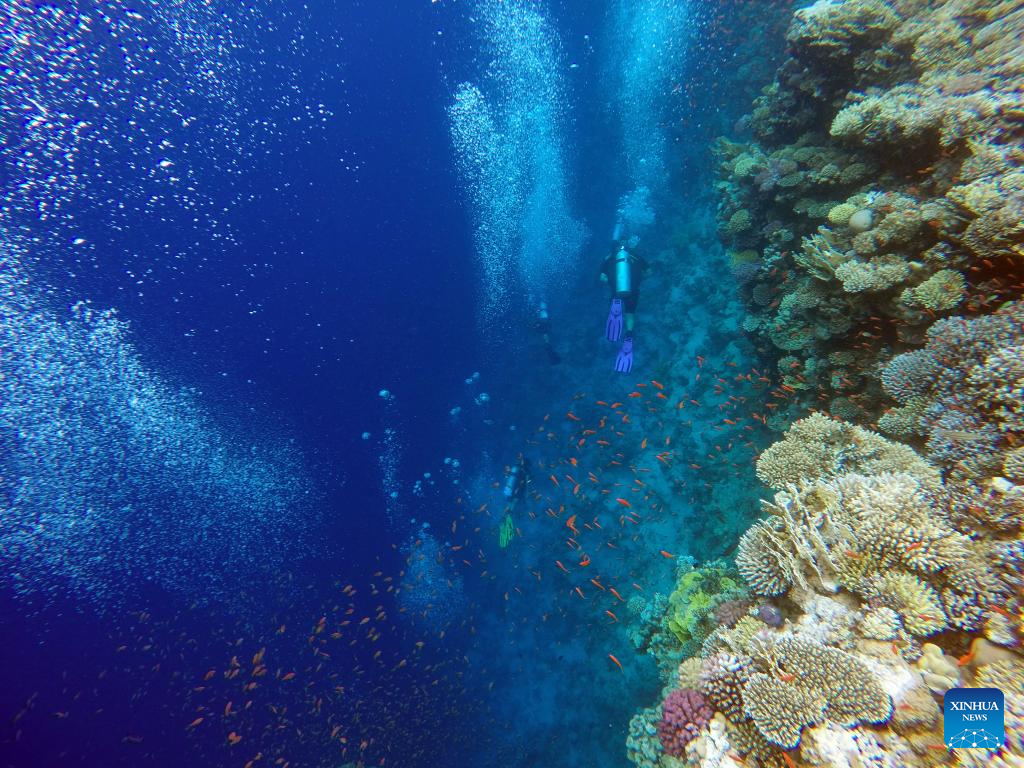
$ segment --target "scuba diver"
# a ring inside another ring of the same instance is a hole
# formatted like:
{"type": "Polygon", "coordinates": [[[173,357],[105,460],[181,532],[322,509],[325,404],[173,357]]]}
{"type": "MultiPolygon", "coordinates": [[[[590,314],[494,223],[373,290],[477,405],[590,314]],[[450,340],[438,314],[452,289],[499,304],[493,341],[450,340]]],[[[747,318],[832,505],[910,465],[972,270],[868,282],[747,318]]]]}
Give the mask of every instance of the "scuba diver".
{"type": "Polygon", "coordinates": [[[506,548],[515,534],[515,527],[513,522],[512,515],[521,499],[525,496],[527,484],[529,480],[525,458],[521,452],[510,471],[503,487],[503,495],[507,501],[503,518],[499,530],[499,544],[502,549],[506,548]]]}
{"type": "Polygon", "coordinates": [[[561,359],[554,348],[551,339],[551,321],[546,301],[540,301],[537,316],[535,323],[535,327],[541,336],[542,342],[550,364],[555,365],[560,363],[561,359]]]}
{"type": "Polygon", "coordinates": [[[615,364],[615,371],[627,373],[631,370],[633,359],[633,332],[640,281],[649,264],[635,251],[639,239],[635,236],[627,240],[620,236],[620,227],[616,227],[615,244],[612,251],[601,264],[600,280],[609,284],[612,290],[612,299],[606,326],[606,338],[611,341],[618,341],[623,333],[623,323],[625,326],[625,336],[615,364]]]}

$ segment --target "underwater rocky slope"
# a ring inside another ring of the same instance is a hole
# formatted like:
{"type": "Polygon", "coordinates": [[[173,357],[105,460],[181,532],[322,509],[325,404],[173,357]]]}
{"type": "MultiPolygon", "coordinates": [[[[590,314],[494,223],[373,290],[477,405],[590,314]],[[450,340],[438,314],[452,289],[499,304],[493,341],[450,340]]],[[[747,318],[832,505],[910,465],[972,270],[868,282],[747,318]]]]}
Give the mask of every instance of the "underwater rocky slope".
{"type": "Polygon", "coordinates": [[[743,533],[733,562],[680,565],[675,593],[638,607],[638,643],[657,658],[666,683],[660,702],[636,713],[627,742],[628,757],[638,766],[853,766],[1024,765],[1024,658],[1021,654],[1024,487],[1024,301],[1024,46],[1024,3],[971,0],[872,2],[818,2],[795,13],[787,36],[789,55],[732,138],[719,140],[719,229],[747,308],[744,327],[783,377],[765,404],[766,424],[784,435],[757,460],[757,476],[765,485],[764,518],[743,533]],[[957,686],[999,687],[1006,696],[1006,743],[1000,751],[948,750],[942,740],[942,695],[957,686]]]}

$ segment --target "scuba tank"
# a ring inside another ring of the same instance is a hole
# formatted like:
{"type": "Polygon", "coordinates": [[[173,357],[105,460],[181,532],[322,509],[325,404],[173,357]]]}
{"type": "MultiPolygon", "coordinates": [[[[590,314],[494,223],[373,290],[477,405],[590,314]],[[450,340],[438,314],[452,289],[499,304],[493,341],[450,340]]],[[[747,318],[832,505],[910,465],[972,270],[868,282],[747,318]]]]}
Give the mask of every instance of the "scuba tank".
{"type": "Polygon", "coordinates": [[[514,496],[519,480],[521,470],[519,464],[513,466],[507,479],[503,489],[503,494],[505,498],[510,499],[514,496]]]}
{"type": "Polygon", "coordinates": [[[616,293],[621,294],[629,293],[632,289],[631,278],[631,268],[629,255],[624,245],[618,252],[615,258],[615,280],[614,284],[616,293]]]}

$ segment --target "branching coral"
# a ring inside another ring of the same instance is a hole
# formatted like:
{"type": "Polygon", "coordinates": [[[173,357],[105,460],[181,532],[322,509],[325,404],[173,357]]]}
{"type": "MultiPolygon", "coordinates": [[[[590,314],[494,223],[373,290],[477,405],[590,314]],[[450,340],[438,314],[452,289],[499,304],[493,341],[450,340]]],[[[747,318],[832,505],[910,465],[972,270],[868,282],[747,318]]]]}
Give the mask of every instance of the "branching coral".
{"type": "Polygon", "coordinates": [[[907,446],[892,442],[871,431],[816,413],[794,423],[783,439],[769,447],[757,461],[757,475],[763,482],[776,489],[799,482],[831,477],[851,472],[870,474],[882,472],[904,472],[919,478],[929,486],[938,482],[938,472],[907,446]]]}
{"type": "Polygon", "coordinates": [[[934,633],[946,627],[946,616],[937,593],[919,578],[911,574],[898,571],[892,571],[876,576],[867,582],[865,590],[869,597],[890,608],[899,614],[906,629],[913,635],[926,636],[934,633]]]}
{"type": "Polygon", "coordinates": [[[830,552],[844,541],[852,538],[852,531],[836,523],[830,514],[834,505],[820,498],[829,490],[816,488],[803,492],[791,485],[790,492],[777,492],[774,503],[762,502],[771,517],[751,527],[741,538],[736,557],[737,569],[755,592],[769,596],[781,594],[794,584],[807,588],[812,582],[815,588],[833,591],[837,588],[836,565],[830,552]]]}
{"type": "Polygon", "coordinates": [[[785,637],[775,642],[763,644],[754,657],[758,670],[751,673],[743,689],[745,710],[767,741],[785,748],[798,746],[802,729],[828,719],[839,724],[878,723],[888,720],[894,710],[891,698],[881,687],[869,668],[853,654],[806,640],[785,637]]]}
{"type": "Polygon", "coordinates": [[[888,254],[871,259],[867,262],[849,261],[836,268],[835,275],[847,293],[857,293],[867,291],[884,291],[899,285],[909,277],[910,271],[908,264],[898,255],[888,254]]]}
{"type": "Polygon", "coordinates": [[[909,306],[922,308],[934,312],[941,312],[954,309],[965,297],[967,285],[962,275],[954,270],[941,269],[918,286],[906,289],[901,296],[901,301],[909,306]]]}
{"type": "Polygon", "coordinates": [[[1024,433],[1024,409],[1021,394],[1024,389],[1024,303],[1016,302],[1007,305],[994,314],[973,319],[951,318],[938,321],[928,330],[926,348],[897,356],[882,371],[882,382],[888,392],[900,402],[909,404],[914,397],[918,414],[916,430],[925,435],[930,459],[948,466],[962,460],[994,458],[999,450],[1012,444],[1015,435],[1024,433]]]}

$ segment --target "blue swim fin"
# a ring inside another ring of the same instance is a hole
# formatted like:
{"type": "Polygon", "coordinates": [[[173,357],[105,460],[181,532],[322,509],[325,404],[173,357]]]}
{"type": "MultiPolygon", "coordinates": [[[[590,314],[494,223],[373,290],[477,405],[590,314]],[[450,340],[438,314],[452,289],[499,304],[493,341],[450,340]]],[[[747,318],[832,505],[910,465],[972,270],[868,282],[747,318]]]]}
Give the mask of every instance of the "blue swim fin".
{"type": "Polygon", "coordinates": [[[616,360],[615,369],[617,372],[628,373],[631,371],[633,362],[633,340],[631,336],[627,336],[624,340],[621,348],[616,360]]]}
{"type": "Polygon", "coordinates": [[[609,313],[606,325],[606,338],[610,341],[618,341],[621,335],[623,326],[623,311],[621,299],[616,298],[612,299],[609,313]]]}

